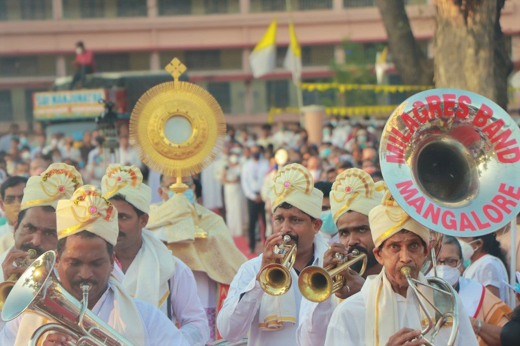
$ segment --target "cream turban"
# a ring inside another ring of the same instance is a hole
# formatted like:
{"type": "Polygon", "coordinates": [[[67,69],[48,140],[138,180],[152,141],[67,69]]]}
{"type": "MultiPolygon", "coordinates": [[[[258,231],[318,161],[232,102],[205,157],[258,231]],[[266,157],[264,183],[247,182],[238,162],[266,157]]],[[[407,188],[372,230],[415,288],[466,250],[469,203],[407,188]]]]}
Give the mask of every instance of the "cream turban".
{"type": "Polygon", "coordinates": [[[94,186],[90,185],[86,185],[76,190],[71,199],[59,200],[56,212],[57,216],[57,226],[58,240],[85,230],[95,234],[106,240],[109,244],[116,245],[119,230],[118,225],[117,211],[115,207],[102,196],[100,191],[94,186]]]}
{"type": "Polygon", "coordinates": [[[386,191],[380,205],[372,209],[369,214],[369,221],[373,240],[376,247],[378,247],[387,239],[401,230],[406,230],[414,233],[420,237],[427,244],[429,244],[430,238],[430,233],[429,229],[423,226],[411,218],[395,201],[389,191],[386,191]]]}
{"type": "Polygon", "coordinates": [[[72,166],[62,163],[53,163],[40,176],[34,176],[29,179],[25,188],[20,210],[22,210],[37,206],[51,206],[56,209],[58,200],[70,198],[76,189],[83,184],[80,173],[72,166]]]}
{"type": "Polygon", "coordinates": [[[143,183],[143,177],[140,169],[135,166],[123,166],[119,164],[110,164],[107,169],[102,179],[101,187],[103,196],[107,199],[112,198],[115,194],[120,194],[124,196],[126,201],[144,213],[149,213],[151,201],[151,191],[150,187],[143,183]]]}
{"type": "Polygon", "coordinates": [[[305,167],[299,164],[289,164],[278,171],[274,177],[270,188],[269,195],[271,202],[273,212],[281,203],[286,202],[297,208],[316,219],[320,218],[323,199],[323,193],[314,187],[313,177],[305,167]]]}
{"type": "Polygon", "coordinates": [[[344,213],[351,211],[355,211],[367,216],[372,209],[380,204],[384,191],[384,183],[374,184],[373,180],[370,175],[361,169],[353,168],[346,170],[338,175],[332,187],[330,195],[331,210],[335,224],[344,213]]]}

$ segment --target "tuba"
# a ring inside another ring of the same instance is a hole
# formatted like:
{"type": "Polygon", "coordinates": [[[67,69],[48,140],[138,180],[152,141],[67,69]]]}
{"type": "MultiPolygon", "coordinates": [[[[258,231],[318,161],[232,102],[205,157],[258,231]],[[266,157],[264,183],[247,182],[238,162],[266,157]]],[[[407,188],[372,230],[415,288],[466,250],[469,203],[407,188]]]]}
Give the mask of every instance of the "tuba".
{"type": "MultiPolygon", "coordinates": [[[[457,89],[434,89],[415,94],[403,102],[390,116],[383,131],[380,144],[380,154],[381,170],[388,189],[397,203],[415,220],[431,230],[433,239],[428,246],[430,253],[422,269],[424,274],[433,267],[435,274],[435,258],[442,244],[442,234],[473,237],[490,233],[506,225],[520,210],[520,203],[514,200],[512,191],[517,191],[520,186],[520,176],[517,172],[520,168],[520,129],[503,109],[490,100],[477,94],[457,89]],[[502,208],[504,203],[508,203],[508,208],[502,208]]],[[[411,277],[411,268],[403,267],[400,272],[407,280],[427,318],[427,323],[420,338],[429,346],[434,345],[433,340],[442,326],[451,324],[451,331],[447,346],[453,345],[458,332],[458,306],[455,290],[445,281],[436,277],[429,277],[427,286],[411,277]],[[433,301],[429,300],[418,288],[418,284],[433,290],[433,301]],[[432,316],[428,310],[427,305],[432,307],[437,316],[432,316]],[[431,331],[430,341],[423,336],[431,331]]]]}
{"type": "MultiPolygon", "coordinates": [[[[1,283],[0,286],[0,312],[2,312],[4,304],[8,296],[16,282],[18,274],[13,273],[8,279],[7,281],[1,283]]],[[[27,266],[30,264],[30,260],[36,258],[37,254],[36,250],[32,249],[30,249],[26,252],[28,252],[28,256],[29,260],[25,260],[19,263],[20,266],[27,266]]]]}
{"type": "Polygon", "coordinates": [[[289,246],[288,243],[292,238],[288,235],[283,235],[283,242],[279,247],[279,254],[283,254],[284,257],[280,263],[272,263],[265,266],[261,269],[259,280],[261,288],[267,293],[274,296],[278,296],[287,293],[291,286],[292,282],[290,271],[294,264],[296,257],[297,246],[294,244],[289,246]]]}
{"type": "Polygon", "coordinates": [[[80,302],[64,289],[57,280],[53,271],[56,258],[54,251],[48,251],[34,261],[26,270],[14,286],[5,302],[1,317],[5,321],[12,320],[24,312],[30,311],[51,319],[58,322],[43,325],[32,334],[30,345],[38,345],[40,339],[46,332],[59,332],[71,336],[75,345],[86,345],[129,346],[133,345],[88,309],[88,295],[89,285],[82,285],[84,299],[80,302]]]}
{"type": "Polygon", "coordinates": [[[298,283],[300,291],[305,298],[314,302],[321,302],[325,300],[331,295],[343,287],[346,283],[345,279],[340,273],[359,261],[363,261],[359,275],[363,275],[367,264],[367,255],[359,252],[356,248],[351,253],[355,256],[349,260],[347,256],[336,253],[335,256],[341,259],[341,263],[337,265],[336,264],[332,264],[324,268],[317,266],[309,266],[302,270],[299,276],[298,283]]]}

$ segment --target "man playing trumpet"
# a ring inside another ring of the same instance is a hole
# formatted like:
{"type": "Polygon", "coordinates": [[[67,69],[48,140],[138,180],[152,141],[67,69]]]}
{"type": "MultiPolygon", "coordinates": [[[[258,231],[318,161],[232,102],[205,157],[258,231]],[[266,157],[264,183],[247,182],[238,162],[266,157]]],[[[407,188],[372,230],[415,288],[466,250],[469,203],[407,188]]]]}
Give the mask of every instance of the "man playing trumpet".
{"type": "Polygon", "coordinates": [[[319,346],[324,344],[327,329],[332,313],[341,300],[349,297],[360,291],[368,275],[379,274],[382,267],[376,260],[373,251],[374,247],[368,217],[369,212],[380,203],[383,196],[384,184],[375,184],[369,174],[360,169],[354,168],[345,171],[338,175],[332,187],[330,194],[330,200],[333,219],[338,229],[339,243],[332,244],[324,255],[324,267],[334,264],[339,265],[341,260],[336,254],[346,256],[354,249],[367,256],[367,268],[361,277],[356,271],[349,268],[340,273],[345,279],[345,285],[327,299],[319,303],[303,299],[300,311],[300,323],[297,333],[297,341],[299,345],[319,346]]]}
{"type": "Polygon", "coordinates": [[[222,336],[229,341],[237,341],[249,334],[249,345],[295,345],[295,334],[298,323],[299,310],[302,297],[297,284],[299,272],[309,265],[321,265],[323,253],[328,249],[325,240],[317,234],[322,224],[320,219],[323,194],[314,187],[312,176],[306,168],[298,164],[291,164],[282,168],[274,177],[269,194],[273,212],[273,234],[266,239],[263,254],[243,264],[233,280],[227,297],[217,319],[217,326],[222,336]],[[293,265],[288,267],[288,279],[284,288],[279,290],[285,294],[274,296],[264,292],[262,285],[269,291],[269,283],[262,275],[263,269],[268,265],[286,260],[287,255],[281,254],[274,249],[281,245],[287,252],[294,244],[297,248],[293,265]],[[284,242],[284,236],[288,236],[289,240],[284,242]]]}
{"type": "MultiPolygon", "coordinates": [[[[181,333],[162,312],[147,303],[132,299],[119,282],[111,276],[114,263],[114,250],[118,237],[118,213],[112,204],[102,197],[96,187],[88,185],[78,189],[70,200],[63,200],[58,203],[57,216],[58,240],[56,268],[63,288],[78,300],[82,300],[84,284],[89,286],[88,301],[88,309],[127,340],[136,345],[189,345],[181,333]]],[[[0,334],[0,345],[26,345],[37,328],[53,321],[29,311],[9,322],[0,334]]],[[[73,340],[72,336],[57,332],[50,332],[44,338],[44,346],[65,344],[73,340]]]]}
{"type": "MultiPolygon", "coordinates": [[[[426,322],[425,313],[420,308],[417,298],[404,273],[406,269],[410,269],[410,277],[426,284],[427,282],[420,270],[428,252],[427,245],[430,239],[430,231],[412,219],[395,202],[389,191],[387,191],[380,205],[372,209],[368,215],[375,247],[373,251],[376,260],[384,267],[379,275],[368,277],[360,292],[350,297],[339,305],[333,314],[327,332],[325,345],[342,345],[346,344],[361,345],[402,345],[417,346],[425,344],[420,333],[426,322]]],[[[455,345],[477,345],[477,341],[466,313],[458,296],[454,294],[458,304],[458,311],[459,327],[455,345]]],[[[446,345],[450,336],[451,326],[444,325],[433,342],[438,345],[446,345]]],[[[433,301],[432,290],[419,285],[419,290],[433,301]]],[[[435,311],[427,302],[425,305],[431,316],[435,316],[435,311]]],[[[429,331],[425,337],[432,341],[429,331]]]]}

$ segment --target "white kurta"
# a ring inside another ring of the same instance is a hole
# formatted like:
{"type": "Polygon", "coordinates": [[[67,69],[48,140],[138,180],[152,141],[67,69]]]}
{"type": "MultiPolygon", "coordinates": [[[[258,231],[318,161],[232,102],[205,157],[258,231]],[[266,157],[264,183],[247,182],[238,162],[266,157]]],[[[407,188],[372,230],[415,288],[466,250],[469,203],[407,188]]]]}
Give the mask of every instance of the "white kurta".
{"type": "Polygon", "coordinates": [[[7,251],[13,247],[15,242],[14,241],[14,237],[12,231],[9,235],[9,233],[4,234],[0,236],[0,253],[7,251]]]}
{"type": "MultiPolygon", "coordinates": [[[[260,320],[259,316],[260,306],[264,292],[256,279],[256,277],[261,268],[262,254],[242,265],[231,283],[228,295],[217,318],[217,326],[222,337],[227,340],[233,342],[239,341],[249,333],[248,345],[266,345],[270,346],[279,345],[296,345],[296,330],[298,325],[300,305],[302,296],[298,288],[298,276],[294,268],[290,271],[292,280],[292,284],[290,290],[294,291],[296,311],[296,324],[285,324],[281,329],[274,331],[260,331],[259,326],[260,320]]],[[[327,250],[327,245],[325,241],[320,235],[315,236],[314,259],[313,265],[322,266],[323,254],[327,250]]]]}
{"type": "MultiPolygon", "coordinates": [[[[361,291],[342,302],[335,310],[330,321],[326,336],[325,345],[331,346],[338,345],[365,345],[365,323],[373,324],[375,329],[375,321],[366,321],[365,313],[368,300],[374,300],[375,297],[368,297],[369,287],[366,281],[361,291]]],[[[420,310],[413,291],[409,287],[406,298],[396,293],[398,317],[396,332],[405,327],[416,329],[420,329],[420,310]]],[[[459,331],[454,345],[474,346],[478,344],[468,316],[457,294],[459,310],[459,331]]],[[[452,327],[441,328],[441,330],[433,342],[437,345],[446,345],[452,327]]],[[[384,306],[381,306],[381,316],[385,316],[384,306]]],[[[385,345],[388,340],[381,340],[379,345],[385,345]]],[[[369,279],[373,279],[377,276],[370,276],[369,279]]]]}
{"type": "Polygon", "coordinates": [[[341,301],[341,300],[334,295],[332,295],[327,299],[321,303],[312,302],[304,298],[301,304],[299,317],[300,321],[296,335],[296,341],[298,346],[324,346],[327,329],[334,310],[341,301]]]}
{"type": "MultiPolygon", "coordinates": [[[[171,286],[170,295],[172,310],[172,320],[174,324],[178,321],[182,333],[190,345],[205,345],[209,337],[209,329],[205,311],[197,294],[197,286],[193,274],[187,265],[179,259],[174,257],[176,264],[174,276],[169,280],[171,286]]],[[[119,281],[123,282],[122,279],[125,275],[119,267],[115,264],[113,274],[119,281]]],[[[167,316],[168,307],[166,298],[159,309],[167,316]]],[[[137,270],[139,266],[133,266],[133,264],[128,268],[127,275],[133,270],[137,270]]],[[[133,294],[133,292],[128,293],[133,294]]]]}
{"type": "MultiPolygon", "coordinates": [[[[162,312],[147,303],[134,299],[133,301],[138,311],[143,324],[145,336],[145,344],[142,346],[173,345],[177,346],[180,345],[190,345],[183,335],[167,318],[162,312]]],[[[114,316],[114,302],[114,292],[110,286],[91,311],[111,327],[115,327],[114,316]]],[[[5,346],[15,345],[16,338],[20,324],[24,315],[22,315],[7,323],[5,327],[0,333],[0,345],[5,346]]],[[[35,331],[23,331],[29,335],[35,331]]]]}
{"type": "MultiPolygon", "coordinates": [[[[4,279],[3,268],[1,265],[5,259],[8,253],[11,249],[10,247],[9,249],[5,250],[0,256],[0,282],[4,282],[4,279]]],[[[0,330],[2,330],[5,324],[5,321],[3,321],[0,313],[0,330]]],[[[1,342],[0,345],[2,345],[1,342]]]]}
{"type": "Polygon", "coordinates": [[[14,228],[13,226],[8,224],[8,223],[3,224],[5,225],[0,226],[0,237],[4,235],[5,234],[10,234],[12,238],[13,234],[13,230],[14,228]]]}
{"type": "Polygon", "coordinates": [[[491,285],[499,289],[500,296],[499,297],[505,304],[510,305],[510,296],[508,287],[504,282],[508,282],[508,277],[507,270],[501,260],[494,256],[486,254],[474,262],[464,271],[463,276],[465,278],[471,279],[480,283],[485,286],[491,285]]]}

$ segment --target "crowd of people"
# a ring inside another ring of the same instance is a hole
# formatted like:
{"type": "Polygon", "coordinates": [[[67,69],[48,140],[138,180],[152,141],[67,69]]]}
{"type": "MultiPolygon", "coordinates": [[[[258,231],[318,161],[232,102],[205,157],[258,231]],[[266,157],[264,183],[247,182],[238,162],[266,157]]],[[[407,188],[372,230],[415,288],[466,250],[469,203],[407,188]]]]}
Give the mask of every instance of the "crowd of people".
{"type": "MultiPolygon", "coordinates": [[[[39,255],[49,250],[56,250],[58,276],[62,286],[78,300],[83,299],[83,285],[89,286],[88,308],[119,333],[136,345],[201,345],[222,338],[235,343],[247,337],[249,345],[421,345],[425,318],[402,270],[406,266],[415,280],[424,283],[433,271],[423,274],[420,269],[427,258],[432,235],[429,229],[413,220],[394,200],[384,184],[378,154],[382,125],[368,120],[339,118],[324,124],[321,143],[310,143],[307,131],[296,124],[263,125],[258,132],[228,127],[223,153],[199,175],[183,179],[184,187],[170,190],[175,178],[149,172],[129,144],[128,127],[119,127],[119,150],[111,158],[98,131],[84,132],[81,142],[59,132],[48,138],[41,129],[23,134],[15,123],[0,140],[0,205],[5,222],[0,228],[0,249],[3,280],[24,273],[28,249],[35,249],[39,255]],[[310,266],[328,267],[352,256],[353,249],[367,256],[366,270],[359,274],[353,267],[340,272],[345,283],[333,294],[320,302],[308,300],[298,285],[300,273],[310,266]],[[279,296],[268,294],[263,269],[285,257],[279,250],[282,243],[297,249],[287,276],[292,283],[279,296]],[[248,260],[237,248],[232,238],[248,237],[248,260]]],[[[490,234],[471,238],[442,237],[443,246],[437,257],[436,275],[448,282],[457,293],[459,324],[456,345],[518,345],[520,326],[518,302],[520,287],[514,300],[508,282],[511,250],[519,252],[520,245],[510,246],[511,230],[509,225],[490,234]]],[[[0,321],[0,345],[24,344],[46,319],[26,312],[10,322],[0,321]]],[[[51,332],[43,344],[65,344],[71,337],[51,332]]],[[[450,323],[439,331],[435,344],[446,344],[450,336],[450,323]]]]}

